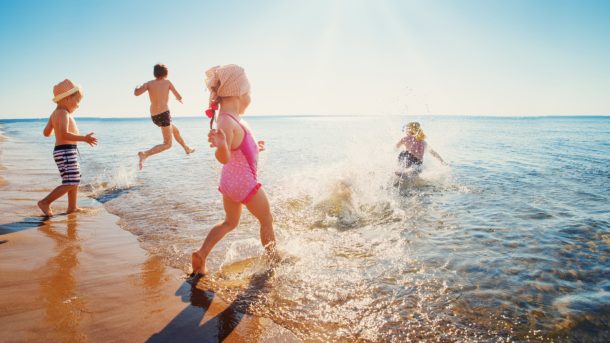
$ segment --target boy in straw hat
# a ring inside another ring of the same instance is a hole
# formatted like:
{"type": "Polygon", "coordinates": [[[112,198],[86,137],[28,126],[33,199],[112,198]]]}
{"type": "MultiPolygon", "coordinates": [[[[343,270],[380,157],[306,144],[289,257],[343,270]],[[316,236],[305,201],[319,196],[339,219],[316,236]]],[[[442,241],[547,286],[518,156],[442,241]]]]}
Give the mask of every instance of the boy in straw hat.
{"type": "Polygon", "coordinates": [[[92,146],[97,145],[97,139],[93,136],[93,132],[86,135],[80,135],[74,118],[72,114],[78,107],[83,95],[81,88],[67,79],[54,86],[53,92],[54,96],[53,100],[57,105],[56,109],[53,111],[43,132],[45,138],[55,133],[55,146],[53,155],[62,179],[62,185],[57,187],[43,199],[38,202],[38,206],[46,216],[53,216],[50,204],[68,192],[68,205],[67,214],[78,211],[77,205],[78,187],[81,178],[77,146],[78,141],[85,142],[92,146]]]}
{"type": "Polygon", "coordinates": [[[138,96],[148,91],[151,103],[150,107],[151,119],[155,125],[161,128],[163,139],[163,143],[155,146],[146,151],[138,152],[139,160],[139,168],[142,169],[145,160],[149,157],[164,151],[170,149],[172,145],[172,135],[183,148],[187,155],[195,151],[191,148],[183,140],[177,127],[172,124],[170,112],[168,106],[169,92],[171,91],[179,102],[182,102],[182,98],[171,82],[167,79],[168,71],[167,66],[163,64],[158,64],[154,66],[153,72],[155,79],[147,82],[137,87],[134,91],[134,95],[138,96]]]}

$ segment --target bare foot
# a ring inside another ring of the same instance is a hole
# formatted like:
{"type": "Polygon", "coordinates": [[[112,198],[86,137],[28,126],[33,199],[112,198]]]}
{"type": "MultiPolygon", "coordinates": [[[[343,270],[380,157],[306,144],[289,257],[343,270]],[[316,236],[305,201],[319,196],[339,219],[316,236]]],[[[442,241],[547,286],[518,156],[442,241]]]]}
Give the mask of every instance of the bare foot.
{"type": "Polygon", "coordinates": [[[76,213],[81,212],[84,210],[80,208],[75,208],[73,209],[67,209],[66,214],[76,213]]]}
{"type": "Polygon", "coordinates": [[[146,158],[144,152],[138,152],[139,160],[139,169],[142,170],[143,168],[144,162],[146,158]]]}
{"type": "Polygon", "coordinates": [[[38,207],[41,209],[45,216],[50,217],[54,216],[53,215],[52,211],[49,204],[46,203],[41,200],[41,201],[38,202],[38,207]]]}
{"type": "Polygon", "coordinates": [[[205,262],[202,257],[198,251],[192,253],[192,269],[193,271],[191,275],[195,275],[199,274],[204,276],[207,272],[205,268],[205,262]]]}
{"type": "Polygon", "coordinates": [[[194,150],[196,149],[191,148],[187,146],[185,149],[186,154],[188,155],[196,151],[194,150]]]}

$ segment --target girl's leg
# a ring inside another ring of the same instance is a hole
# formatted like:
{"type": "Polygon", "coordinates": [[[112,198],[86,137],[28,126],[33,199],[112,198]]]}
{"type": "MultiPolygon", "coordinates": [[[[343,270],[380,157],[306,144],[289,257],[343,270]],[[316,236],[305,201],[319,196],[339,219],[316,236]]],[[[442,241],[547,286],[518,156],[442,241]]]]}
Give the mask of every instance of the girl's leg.
{"type": "Polygon", "coordinates": [[[144,152],[138,152],[139,159],[139,168],[142,169],[145,160],[149,157],[155,154],[162,152],[171,148],[172,144],[172,138],[171,125],[169,126],[161,127],[163,138],[163,143],[155,146],[152,148],[144,152]]]}
{"type": "Polygon", "coordinates": [[[79,210],[77,206],[78,192],[78,186],[73,186],[73,189],[69,190],[68,193],[68,206],[67,213],[70,213],[75,212],[79,210]]]}
{"type": "Polygon", "coordinates": [[[274,252],[276,241],[273,229],[273,218],[271,213],[268,199],[262,187],[250,200],[246,205],[248,209],[258,220],[260,224],[260,238],[262,244],[268,252],[274,252]]]}
{"type": "Polygon", "coordinates": [[[194,152],[194,149],[190,148],[185,142],[181,136],[179,131],[177,127],[176,126],[172,124],[172,131],[173,135],[176,140],[183,148],[187,154],[194,152]]]}
{"type": "Polygon", "coordinates": [[[47,216],[54,216],[50,207],[51,203],[53,202],[68,192],[73,188],[78,186],[68,185],[61,185],[57,187],[43,199],[38,202],[38,206],[43,212],[47,216]]]}
{"type": "Polygon", "coordinates": [[[206,259],[213,248],[224,236],[236,227],[239,223],[242,208],[241,204],[233,201],[224,195],[223,199],[225,214],[225,220],[222,222],[214,226],[210,231],[201,247],[198,251],[192,253],[192,263],[193,273],[198,273],[204,275],[206,274],[206,259]]]}

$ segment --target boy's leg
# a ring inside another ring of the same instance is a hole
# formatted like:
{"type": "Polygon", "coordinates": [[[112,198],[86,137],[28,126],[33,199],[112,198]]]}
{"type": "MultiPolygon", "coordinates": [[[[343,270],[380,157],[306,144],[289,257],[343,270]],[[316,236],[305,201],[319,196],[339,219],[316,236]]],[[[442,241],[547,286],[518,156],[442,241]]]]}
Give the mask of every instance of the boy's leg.
{"type": "Polygon", "coordinates": [[[172,145],[172,138],[171,125],[167,126],[161,127],[163,138],[163,143],[155,146],[152,148],[144,152],[138,152],[139,159],[139,166],[141,170],[145,160],[149,157],[164,151],[170,149],[172,145]]]}
{"type": "Polygon", "coordinates": [[[72,189],[68,191],[68,206],[67,213],[72,213],[77,211],[80,209],[77,207],[78,191],[78,186],[74,185],[72,189]]]}
{"type": "Polygon", "coordinates": [[[268,252],[274,252],[276,242],[273,227],[273,220],[268,199],[263,189],[261,187],[246,205],[248,209],[258,220],[260,224],[260,238],[262,244],[268,252]]]}
{"type": "Polygon", "coordinates": [[[206,261],[207,257],[215,245],[228,233],[236,227],[239,223],[242,207],[242,205],[231,200],[225,196],[223,196],[223,200],[225,212],[225,220],[222,222],[214,226],[210,231],[200,249],[192,254],[192,263],[193,273],[206,274],[206,261]]]}
{"type": "Polygon", "coordinates": [[[176,140],[184,149],[187,154],[194,152],[194,149],[190,148],[185,142],[181,136],[179,131],[177,127],[173,124],[172,125],[172,130],[173,136],[176,140]]]}
{"type": "Polygon", "coordinates": [[[54,215],[53,214],[50,206],[52,202],[53,202],[71,190],[75,186],[71,185],[62,185],[57,187],[52,191],[43,199],[38,202],[38,205],[45,215],[50,216],[54,215]]]}

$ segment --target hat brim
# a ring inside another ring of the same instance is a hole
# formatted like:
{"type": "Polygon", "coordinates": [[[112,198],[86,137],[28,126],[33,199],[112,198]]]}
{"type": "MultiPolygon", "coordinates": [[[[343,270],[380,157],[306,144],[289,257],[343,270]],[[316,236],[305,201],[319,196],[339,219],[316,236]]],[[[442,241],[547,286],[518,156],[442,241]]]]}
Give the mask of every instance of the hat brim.
{"type": "Polygon", "coordinates": [[[80,91],[81,89],[82,88],[78,85],[75,85],[73,88],[65,92],[61,93],[57,95],[52,99],[54,101],[53,102],[57,103],[63,99],[80,91]]]}

